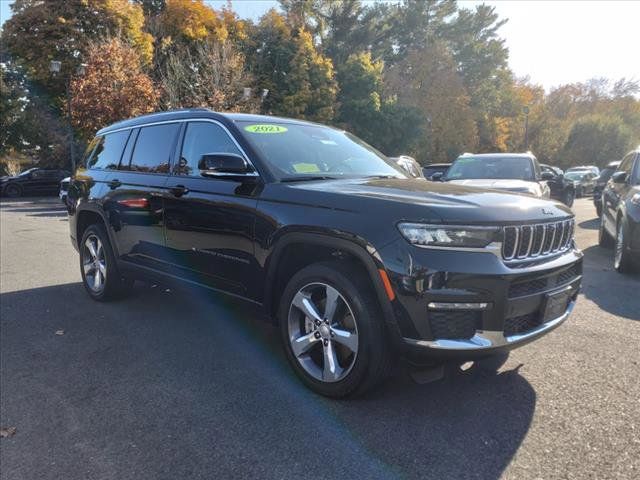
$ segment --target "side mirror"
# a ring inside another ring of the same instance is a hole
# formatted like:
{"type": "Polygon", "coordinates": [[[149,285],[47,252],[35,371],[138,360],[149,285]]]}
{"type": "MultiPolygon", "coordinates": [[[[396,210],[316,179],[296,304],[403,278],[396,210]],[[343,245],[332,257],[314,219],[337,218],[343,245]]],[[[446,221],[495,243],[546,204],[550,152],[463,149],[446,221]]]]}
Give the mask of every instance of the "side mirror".
{"type": "Polygon", "coordinates": [[[201,156],[198,165],[201,175],[214,177],[219,176],[243,175],[253,173],[244,158],[239,155],[231,153],[209,153],[201,156]]]}
{"type": "Polygon", "coordinates": [[[627,178],[627,173],[623,171],[619,171],[614,173],[611,178],[613,182],[614,183],[621,184],[626,182],[627,178]]]}
{"type": "Polygon", "coordinates": [[[540,178],[541,180],[546,181],[554,180],[555,179],[555,175],[553,173],[546,171],[545,171],[541,173],[540,178]]]}
{"type": "Polygon", "coordinates": [[[444,174],[443,172],[437,172],[432,175],[431,174],[430,180],[435,181],[442,181],[444,174]]]}

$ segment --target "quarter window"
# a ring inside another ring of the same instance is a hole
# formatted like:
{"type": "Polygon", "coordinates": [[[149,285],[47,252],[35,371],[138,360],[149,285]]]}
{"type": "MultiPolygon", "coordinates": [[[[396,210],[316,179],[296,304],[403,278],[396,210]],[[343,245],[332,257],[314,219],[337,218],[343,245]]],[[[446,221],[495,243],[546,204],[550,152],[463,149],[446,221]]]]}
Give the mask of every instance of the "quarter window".
{"type": "Polygon", "coordinates": [[[241,155],[241,153],[227,133],[218,125],[208,122],[190,122],[187,126],[183,143],[180,159],[178,163],[174,168],[174,174],[179,175],[194,175],[199,176],[198,164],[203,154],[218,153],[232,153],[241,155]]]}
{"type": "Polygon", "coordinates": [[[130,170],[134,171],[150,173],[168,173],[170,161],[174,147],[175,138],[180,126],[180,123],[171,123],[151,126],[142,128],[139,133],[134,149],[129,168],[130,170]]]}
{"type": "Polygon", "coordinates": [[[101,138],[93,153],[87,162],[87,169],[117,169],[125,145],[129,135],[129,130],[117,132],[108,134],[101,138]]]}

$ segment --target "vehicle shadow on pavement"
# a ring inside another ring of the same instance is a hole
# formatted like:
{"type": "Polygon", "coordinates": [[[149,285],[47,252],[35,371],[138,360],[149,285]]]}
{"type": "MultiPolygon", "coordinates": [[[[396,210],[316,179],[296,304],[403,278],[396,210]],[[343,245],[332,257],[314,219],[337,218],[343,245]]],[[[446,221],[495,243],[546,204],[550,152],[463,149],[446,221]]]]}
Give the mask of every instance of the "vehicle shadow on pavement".
{"type": "Polygon", "coordinates": [[[584,255],[582,292],[586,298],[594,302],[602,309],[614,315],[633,320],[640,320],[640,296],[638,290],[640,286],[640,274],[620,274],[613,269],[613,259],[614,253],[612,248],[604,248],[597,245],[593,245],[583,250],[584,255]]]}
{"type": "Polygon", "coordinates": [[[583,221],[578,224],[578,227],[588,230],[598,230],[599,228],[600,223],[600,219],[601,218],[597,217],[592,219],[583,221]]]}
{"type": "Polygon", "coordinates": [[[40,198],[30,198],[8,199],[4,199],[0,203],[0,212],[5,213],[16,213],[23,214],[29,217],[56,218],[67,218],[67,209],[58,198],[44,197],[40,198]]]}
{"type": "Polygon", "coordinates": [[[404,375],[397,375],[377,391],[361,399],[334,401],[317,396],[303,386],[289,368],[282,353],[277,329],[257,319],[252,309],[195,288],[185,293],[137,285],[131,297],[113,303],[91,302],[79,283],[3,293],[0,305],[0,402],[3,426],[16,426],[17,434],[3,441],[0,458],[6,478],[397,478],[499,478],[529,430],[536,403],[535,390],[515,369],[497,374],[463,375],[427,385],[415,385],[404,375]]]}

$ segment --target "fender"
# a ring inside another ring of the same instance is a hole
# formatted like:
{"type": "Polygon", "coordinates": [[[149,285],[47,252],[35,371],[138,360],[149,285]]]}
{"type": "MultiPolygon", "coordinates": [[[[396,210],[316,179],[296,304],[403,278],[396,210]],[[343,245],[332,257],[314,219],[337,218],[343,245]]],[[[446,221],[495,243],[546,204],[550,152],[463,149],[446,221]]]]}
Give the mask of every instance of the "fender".
{"type": "Polygon", "coordinates": [[[78,218],[82,212],[90,212],[99,215],[102,220],[108,235],[112,249],[116,258],[120,257],[118,246],[109,221],[106,214],[99,204],[92,202],[80,202],[73,212],[73,215],[70,211],[69,216],[70,220],[73,219],[72,230],[76,236],[74,244],[77,248],[81,239],[77,238],[78,218]]]}
{"type": "Polygon", "coordinates": [[[273,303],[273,289],[276,283],[275,279],[280,259],[287,246],[299,243],[317,245],[347,252],[357,258],[365,268],[373,285],[387,325],[391,327],[393,331],[397,332],[397,325],[390,300],[387,296],[386,291],[378,270],[385,268],[377,256],[377,251],[368,243],[365,248],[352,241],[331,236],[326,234],[294,232],[284,234],[275,244],[272,252],[267,261],[267,271],[265,285],[264,307],[266,312],[272,311],[273,303]]]}

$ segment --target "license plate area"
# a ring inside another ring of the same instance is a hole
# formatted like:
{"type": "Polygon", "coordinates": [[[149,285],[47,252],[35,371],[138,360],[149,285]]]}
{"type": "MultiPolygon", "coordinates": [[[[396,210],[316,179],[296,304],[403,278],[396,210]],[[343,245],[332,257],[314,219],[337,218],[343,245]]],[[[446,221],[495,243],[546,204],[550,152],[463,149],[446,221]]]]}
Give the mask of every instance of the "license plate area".
{"type": "Polygon", "coordinates": [[[542,321],[544,323],[559,317],[565,313],[573,293],[573,288],[570,286],[560,291],[546,294],[544,302],[542,321]]]}

